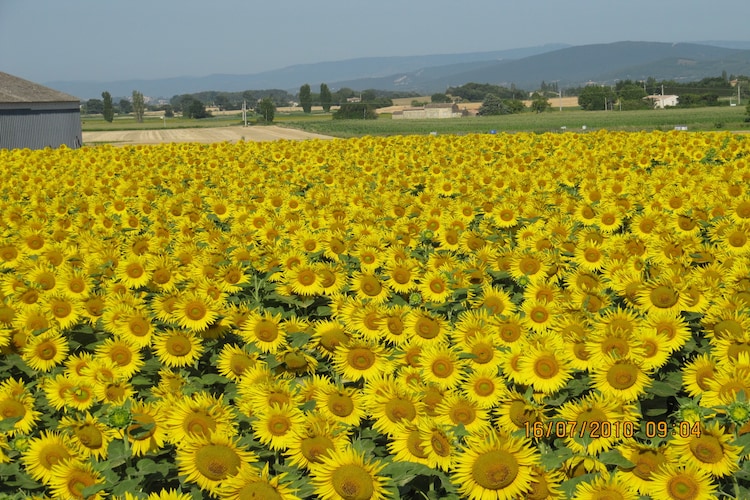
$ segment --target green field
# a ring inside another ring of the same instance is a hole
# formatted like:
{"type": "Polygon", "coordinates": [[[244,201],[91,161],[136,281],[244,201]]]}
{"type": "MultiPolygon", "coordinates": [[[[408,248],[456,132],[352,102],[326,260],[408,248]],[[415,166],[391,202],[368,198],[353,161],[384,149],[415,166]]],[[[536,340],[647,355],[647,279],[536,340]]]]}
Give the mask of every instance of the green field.
{"type": "Polygon", "coordinates": [[[314,119],[279,121],[280,125],[296,127],[307,131],[340,137],[371,135],[375,136],[436,133],[441,134],[484,133],[494,130],[501,132],[526,131],[530,132],[579,131],[586,129],[632,130],[672,130],[677,126],[686,126],[690,130],[750,130],[750,123],[745,122],[745,107],[726,107],[630,111],[592,111],[572,110],[554,111],[538,114],[529,112],[513,115],[422,120],[392,120],[390,115],[382,115],[376,120],[333,120],[328,117],[314,119]]]}
{"type": "MultiPolygon", "coordinates": [[[[389,114],[380,115],[377,120],[333,120],[330,113],[276,113],[274,124],[337,137],[378,136],[439,133],[444,134],[488,133],[492,130],[499,132],[525,131],[529,132],[574,131],[597,129],[620,130],[671,130],[678,126],[684,126],[691,130],[712,130],[750,131],[750,123],[745,122],[746,114],[745,107],[722,106],[684,109],[679,108],[635,111],[583,111],[579,109],[554,110],[539,114],[528,112],[512,115],[421,120],[393,120],[389,114]]],[[[82,120],[83,131],[124,130],[139,130],[163,128],[200,128],[242,125],[241,113],[201,119],[146,117],[143,123],[136,123],[132,116],[116,117],[112,123],[105,122],[101,116],[83,115],[82,120]]],[[[257,116],[247,118],[249,123],[255,125],[257,116]]]]}

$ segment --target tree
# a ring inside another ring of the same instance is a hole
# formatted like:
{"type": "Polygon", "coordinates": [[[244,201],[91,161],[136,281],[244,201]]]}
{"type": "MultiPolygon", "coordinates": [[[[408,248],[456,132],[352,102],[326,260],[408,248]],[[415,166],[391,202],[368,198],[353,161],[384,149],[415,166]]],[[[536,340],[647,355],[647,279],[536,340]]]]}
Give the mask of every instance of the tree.
{"type": "Polygon", "coordinates": [[[102,100],[98,99],[89,99],[85,105],[85,110],[86,114],[99,114],[103,113],[103,104],[102,100]]]}
{"type": "Polygon", "coordinates": [[[114,111],[112,97],[108,91],[105,91],[101,94],[103,99],[103,107],[102,112],[104,120],[111,123],[114,117],[114,111]]]}
{"type": "Polygon", "coordinates": [[[543,95],[537,92],[535,92],[532,96],[531,108],[534,112],[539,113],[546,111],[552,107],[548,99],[543,95]]]}
{"type": "Polygon", "coordinates": [[[304,113],[311,113],[312,104],[312,100],[311,89],[309,84],[305,84],[300,87],[299,94],[299,101],[304,113]]]}
{"type": "Polygon", "coordinates": [[[508,114],[510,112],[503,102],[503,100],[497,95],[489,93],[485,97],[478,111],[478,115],[483,116],[501,115],[508,114]]]}
{"type": "Polygon", "coordinates": [[[136,122],[140,123],[143,122],[144,113],[145,109],[145,102],[144,97],[142,93],[134,90],[132,94],[132,101],[133,111],[135,115],[136,122]]]}
{"type": "MultiPolygon", "coordinates": [[[[206,111],[206,108],[203,102],[197,99],[193,99],[188,108],[187,113],[187,117],[195,119],[201,119],[207,117],[211,115],[206,111]]],[[[183,110],[183,116],[185,116],[185,110],[183,110]]]]}
{"type": "Polygon", "coordinates": [[[431,102],[434,103],[450,103],[453,101],[450,97],[443,93],[436,93],[431,95],[431,102]]]}
{"type": "Polygon", "coordinates": [[[272,98],[266,97],[259,102],[256,112],[261,115],[264,121],[269,123],[273,122],[274,117],[275,115],[276,107],[272,98]]]}
{"type": "Polygon", "coordinates": [[[128,100],[124,98],[120,100],[118,105],[120,114],[128,114],[132,112],[133,108],[131,102],[128,100]]]}
{"type": "Polygon", "coordinates": [[[582,109],[587,110],[602,110],[609,109],[615,99],[615,95],[610,87],[595,85],[589,85],[584,88],[578,97],[578,102],[582,109]]]}
{"type": "Polygon", "coordinates": [[[329,112],[331,107],[332,101],[332,95],[326,83],[321,83],[320,88],[320,101],[324,112],[329,112]]]}
{"type": "Polygon", "coordinates": [[[376,119],[377,117],[373,107],[363,102],[353,103],[346,102],[341,104],[340,108],[333,114],[333,119],[376,119]]]}

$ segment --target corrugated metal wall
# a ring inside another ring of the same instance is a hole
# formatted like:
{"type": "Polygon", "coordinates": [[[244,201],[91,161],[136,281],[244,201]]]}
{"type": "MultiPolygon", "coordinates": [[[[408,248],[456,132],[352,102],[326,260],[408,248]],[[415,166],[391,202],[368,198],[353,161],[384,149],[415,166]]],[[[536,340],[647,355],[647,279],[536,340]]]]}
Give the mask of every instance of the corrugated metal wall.
{"type": "Polygon", "coordinates": [[[80,113],[79,109],[56,109],[50,110],[26,109],[0,110],[0,149],[5,148],[10,149],[19,148],[42,149],[46,147],[56,148],[63,144],[71,148],[77,148],[81,146],[82,136],[80,113]]]}

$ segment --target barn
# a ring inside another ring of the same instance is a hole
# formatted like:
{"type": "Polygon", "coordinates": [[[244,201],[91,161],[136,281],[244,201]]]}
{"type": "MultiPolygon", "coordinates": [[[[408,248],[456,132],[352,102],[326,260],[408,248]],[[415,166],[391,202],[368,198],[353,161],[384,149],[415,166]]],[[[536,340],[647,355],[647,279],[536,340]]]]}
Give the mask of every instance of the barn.
{"type": "Polygon", "coordinates": [[[80,100],[75,97],[0,71],[0,149],[26,148],[41,149],[48,147],[56,148],[62,145],[72,148],[80,147],[82,135],[80,112],[80,100]]]}

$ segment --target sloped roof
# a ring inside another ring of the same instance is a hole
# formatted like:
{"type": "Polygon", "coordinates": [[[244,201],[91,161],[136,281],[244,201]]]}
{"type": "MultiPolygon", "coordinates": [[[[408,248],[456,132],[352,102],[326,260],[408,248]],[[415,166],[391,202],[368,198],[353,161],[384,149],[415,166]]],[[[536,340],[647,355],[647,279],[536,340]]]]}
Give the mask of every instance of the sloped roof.
{"type": "Polygon", "coordinates": [[[50,88],[0,71],[0,103],[29,103],[52,102],[80,102],[79,98],[73,96],[50,88]]]}

